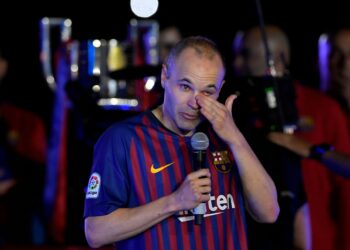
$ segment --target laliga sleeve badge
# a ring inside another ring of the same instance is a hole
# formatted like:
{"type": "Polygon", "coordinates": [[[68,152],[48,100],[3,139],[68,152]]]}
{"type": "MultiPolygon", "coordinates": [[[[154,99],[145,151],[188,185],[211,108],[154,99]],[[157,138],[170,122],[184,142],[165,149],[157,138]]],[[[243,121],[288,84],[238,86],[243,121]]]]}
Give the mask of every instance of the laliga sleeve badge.
{"type": "Polygon", "coordinates": [[[231,171],[232,165],[228,155],[228,151],[224,150],[226,151],[219,151],[211,152],[213,158],[213,162],[215,169],[219,172],[224,173],[228,173],[231,171]]]}
{"type": "Polygon", "coordinates": [[[99,174],[95,172],[93,172],[89,180],[86,196],[86,199],[94,199],[98,198],[100,186],[101,186],[101,179],[99,174]]]}

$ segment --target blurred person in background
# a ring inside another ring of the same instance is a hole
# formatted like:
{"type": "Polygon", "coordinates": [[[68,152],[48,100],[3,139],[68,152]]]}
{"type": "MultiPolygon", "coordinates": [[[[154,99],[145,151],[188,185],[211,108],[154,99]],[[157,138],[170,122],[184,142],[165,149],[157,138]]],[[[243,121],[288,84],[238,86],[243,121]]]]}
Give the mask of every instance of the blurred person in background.
{"type": "Polygon", "coordinates": [[[0,51],[0,127],[1,131],[0,160],[0,198],[1,214],[0,219],[1,241],[5,244],[31,244],[42,243],[44,240],[44,226],[42,200],[42,186],[45,169],[44,164],[46,156],[46,131],[44,123],[41,117],[32,111],[19,105],[13,97],[15,94],[11,93],[11,89],[16,89],[16,74],[20,76],[21,72],[16,72],[12,63],[13,57],[5,46],[1,46],[0,51]]]}
{"type": "MultiPolygon", "coordinates": [[[[279,145],[302,157],[301,164],[302,177],[308,203],[311,221],[312,249],[349,249],[347,233],[350,225],[350,203],[347,198],[350,190],[350,181],[329,170],[334,162],[344,165],[347,163],[338,158],[339,154],[350,154],[350,138],[346,124],[346,117],[336,102],[316,90],[307,87],[292,79],[296,97],[295,102],[299,117],[298,131],[293,134],[278,132],[272,132],[267,135],[270,141],[279,145]]],[[[247,32],[243,37],[237,49],[238,54],[234,62],[235,72],[241,75],[265,76],[268,71],[266,60],[266,54],[260,29],[256,27],[247,32]]],[[[266,31],[268,43],[271,55],[275,62],[276,76],[282,76],[289,75],[288,68],[290,61],[290,49],[287,37],[283,31],[277,27],[267,26],[266,31]]],[[[298,227],[293,234],[298,235],[298,227]]],[[[305,247],[311,247],[308,242],[305,247]]]]}

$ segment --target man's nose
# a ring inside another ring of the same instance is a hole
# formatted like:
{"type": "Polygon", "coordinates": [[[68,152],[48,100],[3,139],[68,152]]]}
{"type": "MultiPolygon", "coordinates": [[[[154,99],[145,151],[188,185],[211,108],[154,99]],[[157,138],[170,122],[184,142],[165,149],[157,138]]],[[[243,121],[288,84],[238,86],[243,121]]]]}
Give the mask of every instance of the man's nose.
{"type": "Polygon", "coordinates": [[[199,106],[197,102],[196,97],[199,93],[195,92],[191,95],[191,96],[188,102],[188,105],[193,109],[199,109],[199,106]]]}

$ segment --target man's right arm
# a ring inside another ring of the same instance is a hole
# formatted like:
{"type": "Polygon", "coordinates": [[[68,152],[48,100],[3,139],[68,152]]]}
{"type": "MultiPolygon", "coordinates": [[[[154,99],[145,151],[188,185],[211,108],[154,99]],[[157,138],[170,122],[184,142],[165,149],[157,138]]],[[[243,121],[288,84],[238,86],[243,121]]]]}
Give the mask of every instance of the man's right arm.
{"type": "Polygon", "coordinates": [[[147,229],[175,213],[179,211],[192,209],[201,203],[209,201],[209,195],[211,188],[210,173],[208,169],[202,169],[189,174],[181,185],[176,191],[169,195],[141,206],[133,208],[120,208],[104,216],[93,216],[85,218],[85,232],[86,238],[90,246],[95,248],[131,237],[146,230],[147,229]]]}

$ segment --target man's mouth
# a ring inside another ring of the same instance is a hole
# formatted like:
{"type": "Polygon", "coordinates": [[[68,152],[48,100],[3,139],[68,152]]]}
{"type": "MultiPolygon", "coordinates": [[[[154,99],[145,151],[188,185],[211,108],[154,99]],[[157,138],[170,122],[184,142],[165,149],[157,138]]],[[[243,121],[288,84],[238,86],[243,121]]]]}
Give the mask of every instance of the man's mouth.
{"type": "Polygon", "coordinates": [[[183,117],[188,120],[197,120],[199,119],[199,115],[197,114],[182,113],[181,112],[182,117],[183,117]]]}

